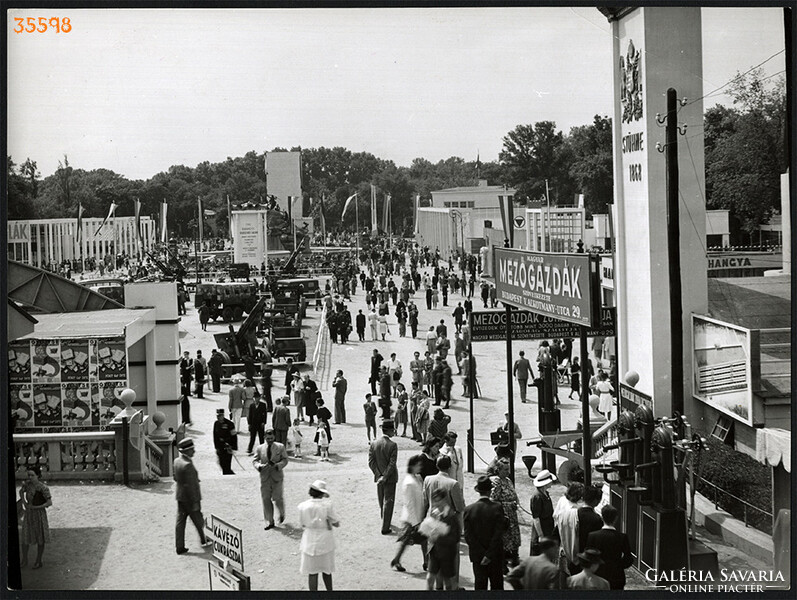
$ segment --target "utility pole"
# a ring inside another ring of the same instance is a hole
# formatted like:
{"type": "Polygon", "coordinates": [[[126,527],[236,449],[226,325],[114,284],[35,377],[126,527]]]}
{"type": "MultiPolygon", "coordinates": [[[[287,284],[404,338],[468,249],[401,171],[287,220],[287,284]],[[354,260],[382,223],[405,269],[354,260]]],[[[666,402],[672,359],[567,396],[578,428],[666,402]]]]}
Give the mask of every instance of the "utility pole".
{"type": "Polygon", "coordinates": [[[684,408],[683,387],[683,318],[681,280],[679,215],[679,173],[677,135],[678,135],[676,90],[670,87],[667,91],[666,143],[665,147],[666,169],[667,227],[670,300],[671,360],[672,411],[683,415],[684,408]]]}

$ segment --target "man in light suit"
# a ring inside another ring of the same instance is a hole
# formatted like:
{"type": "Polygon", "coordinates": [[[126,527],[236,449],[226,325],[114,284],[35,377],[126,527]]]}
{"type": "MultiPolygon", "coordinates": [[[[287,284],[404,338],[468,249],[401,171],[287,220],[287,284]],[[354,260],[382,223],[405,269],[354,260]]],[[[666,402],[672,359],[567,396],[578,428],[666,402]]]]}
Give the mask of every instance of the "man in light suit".
{"type": "Polygon", "coordinates": [[[464,536],[469,548],[469,557],[472,563],[474,575],[474,590],[487,590],[489,581],[492,590],[503,589],[503,551],[502,536],[507,524],[501,504],[490,499],[492,484],[489,476],[481,475],[474,489],[480,494],[480,499],[464,509],[464,536]]]}
{"type": "Polygon", "coordinates": [[[274,504],[279,512],[279,522],[283,523],[285,519],[285,513],[283,495],[284,468],[288,465],[288,457],[284,445],[275,441],[275,430],[269,427],[265,432],[265,443],[257,447],[253,464],[260,474],[261,492],[265,524],[265,531],[274,528],[274,504]]]}
{"type": "Polygon", "coordinates": [[[185,546],[185,528],[187,519],[189,516],[200,534],[201,546],[208,546],[212,543],[204,535],[204,522],[201,510],[201,495],[198,474],[192,460],[195,450],[193,439],[185,438],[178,443],[179,456],[174,460],[174,479],[176,483],[176,498],[178,507],[175,531],[176,550],[177,554],[183,554],[189,551],[185,546]]]}
{"type": "Polygon", "coordinates": [[[368,465],[374,475],[374,480],[377,485],[377,492],[382,520],[381,534],[386,535],[391,533],[391,523],[395,499],[395,492],[398,478],[397,465],[397,444],[389,438],[395,434],[393,420],[385,420],[382,424],[382,437],[371,444],[369,448],[368,465]]]}

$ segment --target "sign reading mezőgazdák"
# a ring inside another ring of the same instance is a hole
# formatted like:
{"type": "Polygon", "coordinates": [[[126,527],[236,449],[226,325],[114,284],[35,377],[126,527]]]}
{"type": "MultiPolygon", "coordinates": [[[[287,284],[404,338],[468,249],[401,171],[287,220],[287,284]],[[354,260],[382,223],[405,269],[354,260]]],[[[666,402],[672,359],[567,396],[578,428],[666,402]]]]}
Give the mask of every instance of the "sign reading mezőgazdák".
{"type": "Polygon", "coordinates": [[[494,271],[497,300],[514,307],[591,328],[597,321],[599,317],[593,295],[593,280],[597,279],[597,260],[587,254],[560,254],[533,252],[497,247],[494,252],[495,267],[494,271]]]}
{"type": "MultiPolygon", "coordinates": [[[[579,327],[573,324],[523,310],[512,311],[512,337],[516,340],[536,340],[560,338],[574,338],[580,335],[579,327]]],[[[499,309],[472,312],[471,338],[473,342],[486,341],[498,341],[506,339],[506,312],[499,309]]],[[[615,336],[615,307],[603,307],[601,311],[599,326],[595,328],[588,328],[587,337],[610,337],[615,336]]]]}

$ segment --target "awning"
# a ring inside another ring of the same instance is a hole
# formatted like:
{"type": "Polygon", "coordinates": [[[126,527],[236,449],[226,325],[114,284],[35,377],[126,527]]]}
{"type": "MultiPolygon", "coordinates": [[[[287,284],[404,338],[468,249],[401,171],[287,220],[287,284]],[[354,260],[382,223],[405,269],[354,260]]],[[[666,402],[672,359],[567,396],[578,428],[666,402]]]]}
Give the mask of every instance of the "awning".
{"type": "Polygon", "coordinates": [[[764,428],[760,429],[756,429],[756,459],[760,462],[775,467],[782,463],[784,468],[787,472],[791,472],[791,432],[783,429],[775,428],[764,428]]]}

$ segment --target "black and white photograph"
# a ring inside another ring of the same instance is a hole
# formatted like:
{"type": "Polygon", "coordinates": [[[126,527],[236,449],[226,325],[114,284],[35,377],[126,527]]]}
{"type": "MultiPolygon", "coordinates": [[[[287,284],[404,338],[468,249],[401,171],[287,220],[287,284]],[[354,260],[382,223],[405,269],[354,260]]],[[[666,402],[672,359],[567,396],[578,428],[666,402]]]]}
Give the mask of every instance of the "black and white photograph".
{"type": "Polygon", "coordinates": [[[0,284],[6,295],[5,408],[3,582],[10,595],[71,593],[292,592],[493,594],[517,589],[539,598],[590,593],[787,597],[792,572],[792,206],[795,3],[733,5],[713,3],[511,4],[365,3],[26,3],[4,0],[6,81],[5,271],[0,284]]]}

